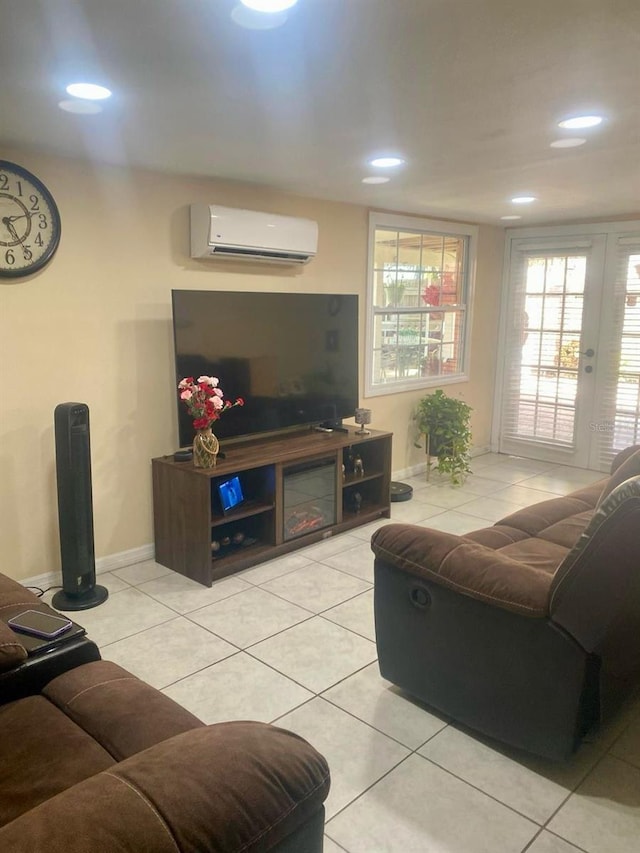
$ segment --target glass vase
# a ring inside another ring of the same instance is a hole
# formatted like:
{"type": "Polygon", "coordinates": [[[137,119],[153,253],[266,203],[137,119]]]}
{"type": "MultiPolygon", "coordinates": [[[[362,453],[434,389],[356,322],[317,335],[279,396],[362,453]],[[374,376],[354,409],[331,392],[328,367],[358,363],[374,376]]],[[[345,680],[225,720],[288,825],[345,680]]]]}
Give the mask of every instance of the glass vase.
{"type": "Polygon", "coordinates": [[[201,468],[212,468],[216,466],[218,451],[219,453],[219,442],[216,436],[212,432],[211,426],[205,429],[197,430],[193,442],[193,461],[194,467],[201,468]]]}

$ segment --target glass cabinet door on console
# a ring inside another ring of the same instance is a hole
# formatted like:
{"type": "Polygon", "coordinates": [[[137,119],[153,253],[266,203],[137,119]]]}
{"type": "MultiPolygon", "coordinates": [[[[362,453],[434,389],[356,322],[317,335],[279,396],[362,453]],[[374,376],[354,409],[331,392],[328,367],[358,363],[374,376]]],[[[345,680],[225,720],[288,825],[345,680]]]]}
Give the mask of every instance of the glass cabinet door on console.
{"type": "Polygon", "coordinates": [[[284,525],[283,536],[286,541],[335,524],[337,520],[336,511],[336,462],[335,456],[331,459],[304,463],[284,468],[284,525]]]}

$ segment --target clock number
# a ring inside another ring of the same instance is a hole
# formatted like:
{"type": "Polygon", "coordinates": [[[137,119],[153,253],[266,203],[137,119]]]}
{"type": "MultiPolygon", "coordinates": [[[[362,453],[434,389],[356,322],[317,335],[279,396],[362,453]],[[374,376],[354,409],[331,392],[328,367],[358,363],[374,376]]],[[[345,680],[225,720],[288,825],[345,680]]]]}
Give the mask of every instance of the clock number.
{"type": "Polygon", "coordinates": [[[6,264],[10,266],[14,264],[15,262],[15,256],[12,250],[10,249],[5,252],[5,260],[6,264]]]}
{"type": "Polygon", "coordinates": [[[9,182],[8,177],[5,173],[0,173],[0,190],[4,190],[8,189],[9,182]]]}
{"type": "Polygon", "coordinates": [[[30,210],[35,212],[39,212],[40,208],[39,207],[39,199],[37,195],[33,194],[29,196],[30,203],[31,201],[31,206],[30,210]]]}
{"type": "Polygon", "coordinates": [[[43,213],[41,213],[37,216],[39,216],[39,228],[41,229],[45,229],[48,227],[48,223],[46,215],[43,213]]]}
{"type": "Polygon", "coordinates": [[[22,186],[22,182],[18,180],[16,182],[18,190],[18,196],[21,197],[23,196],[22,186]]]}
{"type": "Polygon", "coordinates": [[[34,242],[41,248],[44,244],[41,234],[38,233],[35,238],[34,242]]]}
{"type": "Polygon", "coordinates": [[[22,248],[24,260],[28,261],[32,259],[33,255],[33,254],[30,249],[29,245],[22,244],[22,248]]]}

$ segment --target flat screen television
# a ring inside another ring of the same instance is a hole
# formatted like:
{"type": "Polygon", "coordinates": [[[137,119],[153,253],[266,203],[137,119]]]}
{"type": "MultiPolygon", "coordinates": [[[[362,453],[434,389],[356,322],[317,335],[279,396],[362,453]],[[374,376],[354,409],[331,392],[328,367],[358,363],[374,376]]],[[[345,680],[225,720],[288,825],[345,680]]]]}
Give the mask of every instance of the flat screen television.
{"type": "MultiPolygon", "coordinates": [[[[176,375],[176,385],[183,377],[216,376],[226,399],[244,398],[245,406],[228,409],[214,425],[214,433],[221,441],[316,424],[337,425],[342,418],[352,417],[358,404],[358,295],[341,294],[280,293],[172,290],[176,375]]],[[[184,404],[179,401],[176,387],[180,447],[192,444],[194,433],[192,420],[184,404]]]]}

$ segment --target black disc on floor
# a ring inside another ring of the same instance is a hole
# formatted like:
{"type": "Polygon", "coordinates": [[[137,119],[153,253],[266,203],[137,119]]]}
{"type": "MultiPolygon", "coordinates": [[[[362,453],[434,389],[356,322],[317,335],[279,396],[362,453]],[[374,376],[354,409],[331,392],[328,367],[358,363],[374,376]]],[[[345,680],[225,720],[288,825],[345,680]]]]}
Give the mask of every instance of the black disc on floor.
{"type": "Polygon", "coordinates": [[[390,499],[392,502],[405,501],[412,499],[413,488],[407,484],[399,482],[391,482],[390,487],[390,499]]]}

